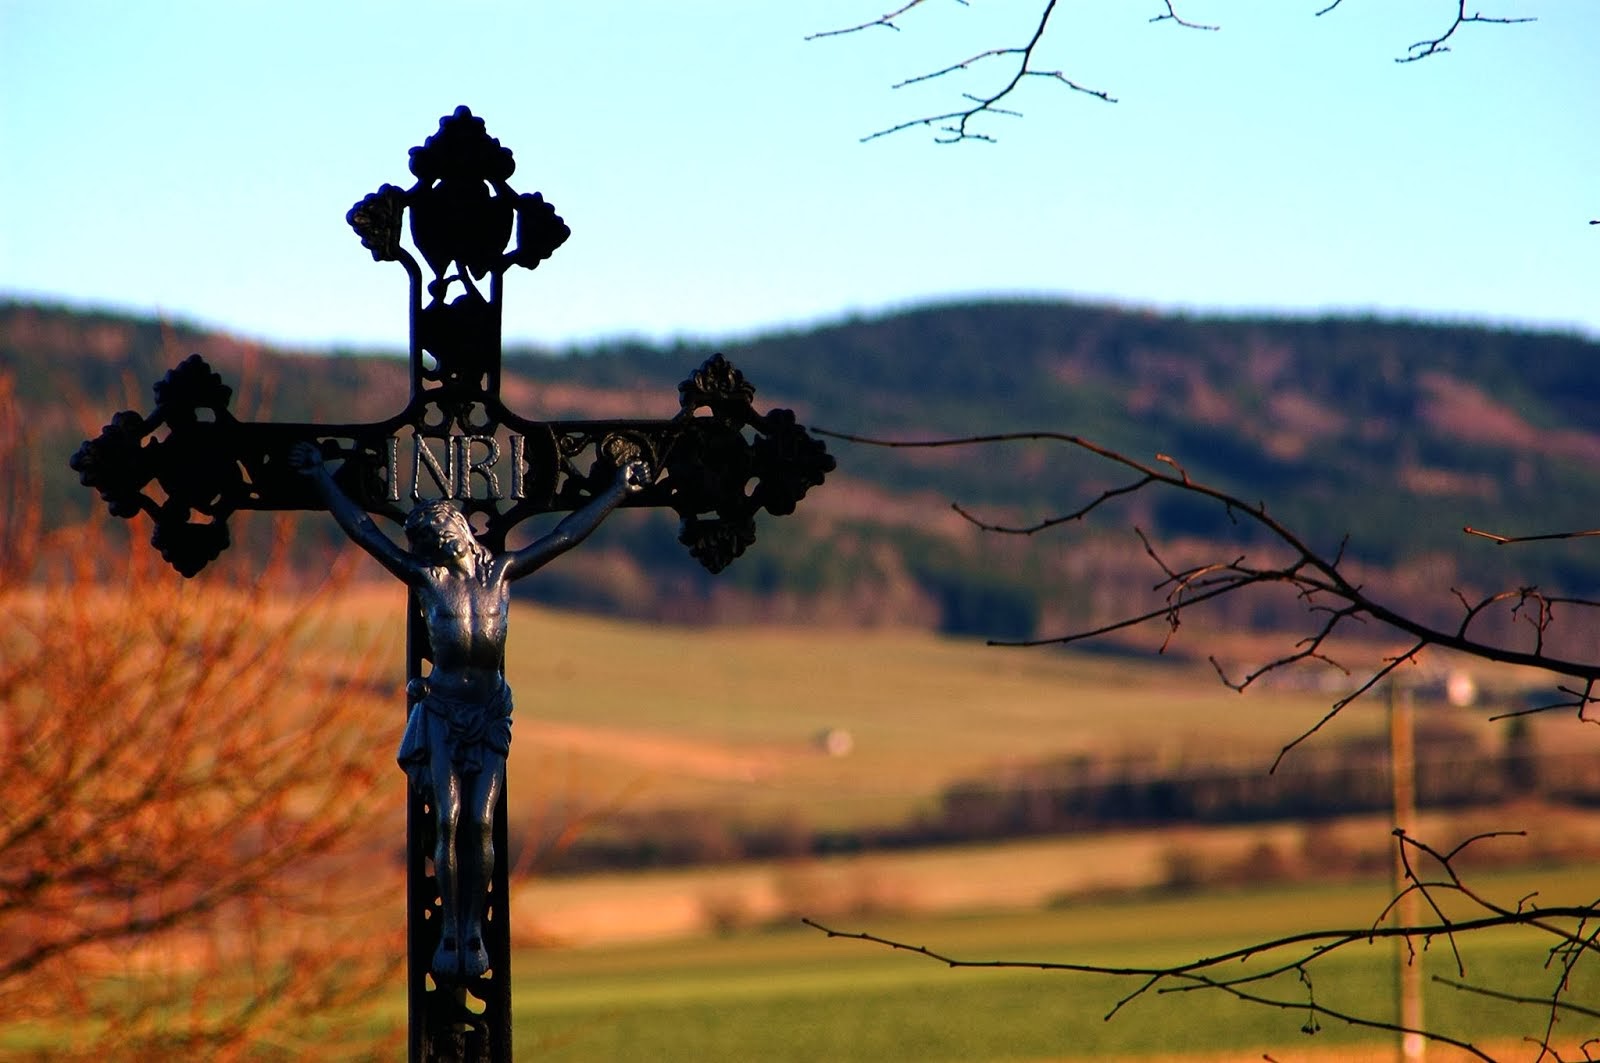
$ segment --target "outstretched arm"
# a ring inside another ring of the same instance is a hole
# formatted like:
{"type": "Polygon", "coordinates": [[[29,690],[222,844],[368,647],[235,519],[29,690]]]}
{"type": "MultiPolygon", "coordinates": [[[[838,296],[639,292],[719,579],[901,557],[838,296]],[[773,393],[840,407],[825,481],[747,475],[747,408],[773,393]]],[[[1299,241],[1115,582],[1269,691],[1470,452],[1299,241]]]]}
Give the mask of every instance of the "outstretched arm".
{"type": "Polygon", "coordinates": [[[577,545],[589,536],[624,498],[641,490],[652,480],[651,470],[646,462],[635,460],[623,464],[612,484],[582,507],[565,517],[551,532],[525,547],[510,554],[506,572],[508,578],[515,579],[533,572],[553,558],[577,545]]]}
{"type": "Polygon", "coordinates": [[[320,450],[314,443],[300,442],[292,448],[289,458],[291,466],[311,479],[335,519],[351,540],[361,547],[395,576],[409,582],[414,574],[416,565],[412,558],[379,529],[370,516],[341,490],[324,464],[320,450]]]}

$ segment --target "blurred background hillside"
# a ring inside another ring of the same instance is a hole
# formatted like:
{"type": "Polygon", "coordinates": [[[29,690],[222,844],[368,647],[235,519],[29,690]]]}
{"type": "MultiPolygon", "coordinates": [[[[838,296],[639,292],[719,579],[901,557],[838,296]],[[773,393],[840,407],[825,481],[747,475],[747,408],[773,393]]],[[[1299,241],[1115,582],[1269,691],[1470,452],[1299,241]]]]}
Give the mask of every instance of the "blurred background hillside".
{"type": "MultiPolygon", "coordinates": [[[[620,513],[582,550],[517,588],[539,619],[520,620],[512,677],[531,740],[518,743],[512,769],[541,780],[557,769],[578,781],[512,820],[523,852],[548,872],[709,864],[1171,825],[1316,820],[1383,812],[1390,798],[1380,705],[1359,708],[1278,776],[1264,773],[1271,756],[1356,681],[1321,660],[1271,676],[1244,711],[1211,670],[1260,665],[1304,634],[1313,613],[1295,596],[1243,598],[1191,616],[1170,643],[1164,624],[1072,651],[985,649],[981,640],[1047,637],[1125,616],[1159,577],[1133,528],[1180,556],[1260,547],[1218,508],[1154,495],[1031,538],[984,533],[951,509],[954,501],[987,518],[1024,523],[1075,507],[1121,481],[1112,467],[1045,444],[896,452],[833,440],[842,468],[790,520],[766,522],[752,551],[719,577],[707,576],[679,546],[671,516],[620,513]],[[686,689],[654,685],[666,673],[689,679],[686,689]],[[828,662],[829,684],[809,678],[818,659],[828,662]]],[[[1590,373],[1600,344],[1570,335],[1362,318],[1303,320],[1156,315],[1077,303],[958,303],[750,338],[719,347],[760,386],[759,402],[793,407],[805,423],[896,439],[1070,427],[1137,456],[1168,453],[1193,475],[1268,506],[1403,610],[1451,624],[1465,595],[1536,583],[1552,595],[1595,596],[1600,559],[1581,542],[1509,550],[1461,533],[1463,524],[1520,532],[1579,527],[1600,507],[1600,389],[1590,373]]],[[[177,323],[14,300],[0,307],[0,364],[39,417],[34,447],[50,523],[72,523],[92,507],[63,460],[86,432],[85,411],[150,406],[137,389],[195,350],[240,384],[238,405],[274,419],[375,419],[402,404],[403,361],[388,354],[284,351],[177,323]]],[[[1487,714],[1537,703],[1536,677],[1430,654],[1404,680],[1430,706],[1419,776],[1426,808],[1471,810],[1531,799],[1579,808],[1600,800],[1600,771],[1590,748],[1528,724],[1488,726],[1487,714]],[[1445,689],[1458,672],[1470,691],[1451,711],[1445,689]]],[[[710,348],[632,343],[510,353],[504,393],[522,413],[549,418],[672,414],[678,381],[710,348]]],[[[346,547],[329,520],[299,519],[286,558],[292,585],[312,586],[346,547]]],[[[247,570],[272,542],[268,520],[242,521],[233,564],[247,570]]],[[[1600,653],[1594,630],[1558,619],[1546,639],[1574,655],[1600,653]]],[[[1482,617],[1479,630],[1527,641],[1512,614],[1482,617]]],[[[374,585],[360,624],[395,627],[374,585]]],[[[1352,650],[1354,666],[1386,651],[1377,631],[1352,650]]],[[[1284,852],[1262,866],[1306,870],[1301,857],[1284,852]]],[[[1573,828],[1573,852],[1586,852],[1588,831],[1573,828]]]]}
{"type": "MultiPolygon", "coordinates": [[[[1600,384],[1593,371],[1600,344],[1577,335],[1368,318],[1277,319],[1161,315],[1069,302],[950,303],[717,345],[758,386],[760,403],[792,408],[809,425],[889,439],[923,439],[1030,430],[1074,432],[1143,460],[1165,453],[1199,479],[1267,506],[1328,555],[1340,550],[1395,602],[1440,619],[1459,608],[1453,594],[1529,585],[1582,598],[1600,593],[1600,556],[1581,541],[1510,550],[1462,534],[1463,525],[1519,534],[1586,528],[1600,506],[1600,384]]],[[[854,626],[907,626],[966,636],[1030,638],[1103,623],[1157,576],[1132,528],[1179,552],[1246,539],[1222,509],[1182,496],[1140,495],[1085,522],[1027,539],[982,533],[950,508],[956,502],[986,520],[1021,524],[1071,510],[1123,481],[1115,468],[1049,444],[896,452],[833,441],[842,468],[791,520],[767,523],[754,552],[717,578],[706,575],[678,545],[671,515],[626,514],[608,523],[580,555],[524,585],[534,601],[622,616],[694,623],[760,619],[854,626]]],[[[92,500],[59,458],[97,430],[80,411],[150,407],[149,385],[190,352],[200,352],[239,386],[235,412],[278,420],[376,419],[404,404],[404,363],[386,355],[282,350],[172,322],[37,303],[0,302],[0,368],[12,373],[33,420],[49,518],[61,523],[86,513],[92,500]]],[[[559,351],[509,350],[505,394],[528,417],[667,416],[676,410],[676,384],[714,348],[680,341],[663,346],[615,342],[559,351]]],[[[1219,627],[1267,631],[1297,623],[1301,609],[1259,601],[1218,603],[1219,627]]],[[[302,563],[320,571],[334,532],[304,521],[302,563]]]]}

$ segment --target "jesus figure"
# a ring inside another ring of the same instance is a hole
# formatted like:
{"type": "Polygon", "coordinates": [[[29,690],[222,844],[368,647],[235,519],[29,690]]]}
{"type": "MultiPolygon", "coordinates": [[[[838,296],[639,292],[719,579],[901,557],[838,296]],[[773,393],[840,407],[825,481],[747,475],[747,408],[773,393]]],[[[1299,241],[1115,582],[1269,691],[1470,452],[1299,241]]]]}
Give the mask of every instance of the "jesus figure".
{"type": "Polygon", "coordinates": [[[350,538],[416,592],[431,651],[431,673],[408,684],[409,717],[397,756],[412,785],[434,809],[434,865],[442,906],[441,937],[431,965],[435,977],[451,983],[482,976],[490,965],[482,934],[483,909],[494,865],[493,816],[503,786],[513,703],[504,675],[510,585],[585,539],[624,498],[646,486],[652,473],[643,461],[624,462],[611,485],[561,521],[550,533],[520,549],[494,555],[477,542],[462,512],[446,500],[418,502],[404,524],[410,550],[400,548],[335,483],[314,443],[301,443],[291,453],[292,466],[312,479],[332,515],[350,538]]]}

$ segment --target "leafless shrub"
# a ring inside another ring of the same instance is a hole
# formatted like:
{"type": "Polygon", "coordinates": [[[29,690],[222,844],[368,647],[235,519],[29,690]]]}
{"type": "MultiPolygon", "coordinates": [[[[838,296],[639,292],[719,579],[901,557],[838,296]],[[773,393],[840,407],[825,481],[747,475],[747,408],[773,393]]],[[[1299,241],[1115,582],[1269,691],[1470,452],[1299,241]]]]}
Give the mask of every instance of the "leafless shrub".
{"type": "Polygon", "coordinates": [[[289,582],[283,548],[257,577],[178,582],[149,546],[116,542],[101,522],[43,534],[39,498],[8,382],[0,380],[0,541],[7,545],[0,567],[0,749],[0,853],[0,1045],[33,1046],[50,1059],[316,1059],[391,1055],[395,1033],[364,1010],[402,957],[400,872],[384,848],[372,848],[380,808],[394,803],[387,741],[394,704],[369,672],[349,672],[323,597],[284,599],[274,589],[289,582]]]}

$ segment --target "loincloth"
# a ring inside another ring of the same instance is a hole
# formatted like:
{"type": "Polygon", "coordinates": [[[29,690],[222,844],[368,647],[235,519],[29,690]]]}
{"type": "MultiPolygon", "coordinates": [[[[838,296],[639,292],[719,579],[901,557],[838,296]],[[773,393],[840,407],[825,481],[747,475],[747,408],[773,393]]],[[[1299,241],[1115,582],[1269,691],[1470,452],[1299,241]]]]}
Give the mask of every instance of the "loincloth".
{"type": "Polygon", "coordinates": [[[436,748],[445,751],[458,777],[483,771],[485,751],[497,754],[501,763],[510,751],[512,700],[509,688],[502,680],[497,691],[486,701],[452,698],[433,692],[420,682],[422,697],[413,701],[397,756],[397,761],[419,791],[426,791],[431,781],[431,764],[436,748]]]}

